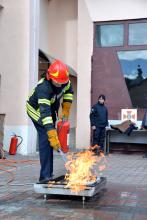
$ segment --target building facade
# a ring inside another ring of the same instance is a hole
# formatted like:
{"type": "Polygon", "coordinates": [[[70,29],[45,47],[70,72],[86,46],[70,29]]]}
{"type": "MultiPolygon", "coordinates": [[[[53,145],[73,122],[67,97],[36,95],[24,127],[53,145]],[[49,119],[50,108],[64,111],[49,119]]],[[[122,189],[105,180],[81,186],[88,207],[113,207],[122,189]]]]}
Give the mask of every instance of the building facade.
{"type": "MultiPolygon", "coordinates": [[[[72,79],[75,92],[75,100],[72,108],[71,121],[71,127],[76,129],[75,142],[76,148],[87,148],[90,144],[90,129],[89,114],[92,103],[96,102],[97,93],[105,93],[108,99],[107,104],[110,112],[110,116],[109,120],[119,120],[120,109],[128,107],[137,107],[144,108],[140,101],[132,99],[135,88],[126,87],[127,80],[123,78],[127,75],[135,69],[126,70],[127,62],[124,66],[124,59],[130,61],[129,57],[134,57],[134,60],[138,59],[138,63],[131,64],[133,69],[135,65],[139,65],[143,72],[143,79],[145,79],[146,51],[146,40],[136,43],[131,34],[135,35],[136,28],[140,33],[145,34],[147,13],[146,11],[147,3],[145,0],[102,0],[30,0],[15,0],[11,1],[7,0],[4,1],[0,0],[0,7],[0,71],[1,78],[0,91],[0,114],[5,114],[4,131],[4,148],[8,151],[11,135],[14,133],[23,137],[23,142],[21,146],[18,150],[21,154],[27,154],[36,152],[37,138],[36,132],[31,122],[26,115],[25,106],[25,102],[32,89],[36,84],[38,79],[38,50],[40,49],[51,56],[60,59],[71,67],[77,74],[77,78],[72,79]],[[141,52],[139,57],[135,57],[138,50],[141,52]],[[140,25],[134,27],[137,23],[140,25]],[[127,43],[133,41],[133,44],[127,43]],[[135,53],[131,54],[133,50],[135,53]],[[116,40],[118,35],[118,41],[116,40]],[[120,95],[118,96],[118,90],[120,95]]],[[[142,88],[146,88],[144,85],[146,81],[143,81],[142,88]]],[[[144,103],[146,99],[145,97],[142,102],[144,103]]]]}

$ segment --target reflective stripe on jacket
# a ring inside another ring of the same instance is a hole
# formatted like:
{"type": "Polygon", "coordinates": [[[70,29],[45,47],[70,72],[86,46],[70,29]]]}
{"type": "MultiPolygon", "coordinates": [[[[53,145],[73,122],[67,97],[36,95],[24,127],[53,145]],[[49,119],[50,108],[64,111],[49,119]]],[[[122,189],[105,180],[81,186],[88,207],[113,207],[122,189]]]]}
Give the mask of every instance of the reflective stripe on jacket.
{"type": "Polygon", "coordinates": [[[73,98],[73,91],[72,86],[70,80],[68,83],[64,84],[60,87],[56,87],[52,84],[50,80],[49,81],[44,78],[40,80],[28,99],[26,105],[27,112],[31,119],[46,127],[47,130],[53,129],[56,119],[60,105],[60,100],[63,96],[63,102],[72,102],[73,98]]]}

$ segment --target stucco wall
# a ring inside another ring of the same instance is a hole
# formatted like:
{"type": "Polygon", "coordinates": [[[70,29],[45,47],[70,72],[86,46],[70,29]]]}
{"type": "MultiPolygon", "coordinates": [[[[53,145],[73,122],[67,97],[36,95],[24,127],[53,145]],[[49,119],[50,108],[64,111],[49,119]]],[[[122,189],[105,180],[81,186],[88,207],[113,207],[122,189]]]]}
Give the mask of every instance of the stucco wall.
{"type": "Polygon", "coordinates": [[[48,20],[49,14],[49,1],[47,0],[40,0],[40,11],[39,15],[40,13],[39,20],[39,48],[43,51],[50,55],[51,55],[49,51],[49,43],[50,45],[49,38],[49,28],[50,30],[49,22],[49,18],[48,20]]]}
{"type": "Polygon", "coordinates": [[[4,7],[3,6],[3,0],[0,0],[0,8],[4,7]]]}
{"type": "Polygon", "coordinates": [[[77,70],[78,74],[78,78],[77,99],[77,121],[76,140],[76,144],[77,148],[84,148],[89,146],[90,142],[90,131],[89,116],[91,101],[91,58],[92,54],[93,36],[93,24],[89,16],[89,13],[86,5],[84,0],[79,0],[78,7],[78,53],[77,58],[78,62],[78,66],[77,70]]]}
{"type": "Polygon", "coordinates": [[[52,56],[60,59],[72,67],[73,67],[75,71],[77,68],[77,0],[54,0],[49,1],[49,14],[48,18],[49,32],[49,37],[48,42],[49,40],[49,52],[52,56]]]}
{"type": "Polygon", "coordinates": [[[24,107],[25,103],[25,99],[27,92],[27,75],[29,67],[29,54],[28,21],[28,17],[29,11],[28,4],[28,0],[25,1],[21,0],[19,1],[15,0],[11,1],[7,0],[3,3],[4,7],[0,13],[0,57],[1,88],[0,93],[1,98],[0,111],[2,113],[6,113],[5,124],[8,125],[19,125],[26,124],[26,118],[24,113],[25,111],[24,107]]]}
{"type": "Polygon", "coordinates": [[[76,70],[77,68],[77,14],[78,10],[77,5],[78,0],[50,0],[52,1],[44,0],[40,0],[40,8],[39,31],[39,48],[41,49],[48,54],[54,57],[62,60],[70,66],[76,70]]]}
{"type": "MultiPolygon", "coordinates": [[[[26,115],[25,108],[25,102],[28,92],[28,86],[29,64],[29,4],[29,0],[24,1],[22,0],[12,0],[14,1],[5,0],[3,3],[4,8],[0,10],[0,72],[1,76],[0,95],[0,113],[6,113],[5,122],[5,129],[4,145],[7,149],[9,146],[9,140],[13,132],[17,133],[19,135],[24,135],[22,134],[25,130],[28,122],[26,115]]],[[[26,137],[26,131],[24,134],[26,137]]]]}
{"type": "Polygon", "coordinates": [[[19,153],[24,154],[32,153],[36,151],[36,132],[33,126],[26,113],[26,100],[29,94],[32,90],[37,81],[38,75],[38,39],[38,24],[39,0],[18,0],[14,0],[12,1],[6,0],[3,5],[4,7],[0,13],[0,57],[0,72],[2,76],[1,78],[0,97],[0,113],[6,113],[4,128],[4,148],[8,151],[11,137],[14,133],[23,137],[23,141],[21,145],[18,150],[19,153]]]}
{"type": "Polygon", "coordinates": [[[146,18],[147,16],[147,9],[146,11],[147,5],[147,1],[145,0],[103,0],[104,1],[98,0],[85,0],[86,3],[89,11],[90,16],[93,22],[94,21],[105,21],[116,20],[133,19],[146,18]]]}

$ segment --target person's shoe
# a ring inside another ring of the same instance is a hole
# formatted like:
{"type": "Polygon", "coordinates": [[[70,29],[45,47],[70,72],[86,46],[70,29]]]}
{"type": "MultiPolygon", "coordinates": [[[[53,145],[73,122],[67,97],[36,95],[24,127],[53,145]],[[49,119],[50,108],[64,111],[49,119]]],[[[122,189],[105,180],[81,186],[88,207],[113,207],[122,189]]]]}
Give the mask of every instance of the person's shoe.
{"type": "Polygon", "coordinates": [[[37,184],[49,184],[47,183],[53,180],[53,177],[49,177],[49,178],[42,179],[37,182],[37,184]]]}

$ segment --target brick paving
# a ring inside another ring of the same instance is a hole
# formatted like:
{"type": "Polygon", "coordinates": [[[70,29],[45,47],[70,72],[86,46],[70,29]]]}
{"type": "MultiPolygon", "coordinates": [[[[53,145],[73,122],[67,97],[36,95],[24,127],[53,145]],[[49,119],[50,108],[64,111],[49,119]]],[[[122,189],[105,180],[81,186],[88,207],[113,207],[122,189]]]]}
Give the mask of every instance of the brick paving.
{"type": "MultiPolygon", "coordinates": [[[[11,160],[15,159],[18,163],[9,163],[8,166],[4,166],[2,162],[0,162],[0,168],[6,169],[12,172],[14,176],[10,175],[10,173],[0,170],[0,219],[7,220],[24,220],[22,219],[31,220],[73,220],[114,220],[147,220],[147,158],[142,158],[142,154],[133,154],[129,155],[125,154],[111,154],[110,156],[106,156],[106,161],[107,169],[100,174],[107,177],[107,183],[105,189],[100,193],[92,198],[86,200],[84,206],[81,198],[77,197],[63,196],[48,196],[45,201],[43,195],[35,193],[32,185],[38,180],[39,170],[38,155],[24,156],[19,155],[13,156],[9,156],[6,158],[11,160]],[[14,180],[8,184],[6,184],[13,176],[14,180]]],[[[64,163],[58,154],[56,154],[54,160],[55,177],[65,173],[64,163]]]]}

